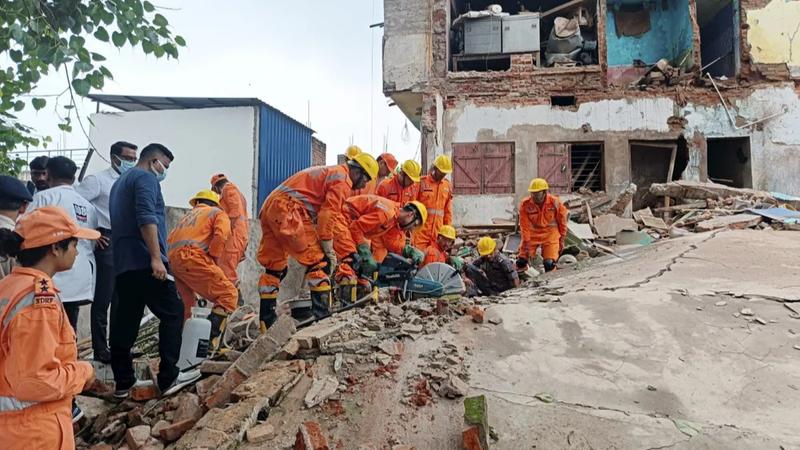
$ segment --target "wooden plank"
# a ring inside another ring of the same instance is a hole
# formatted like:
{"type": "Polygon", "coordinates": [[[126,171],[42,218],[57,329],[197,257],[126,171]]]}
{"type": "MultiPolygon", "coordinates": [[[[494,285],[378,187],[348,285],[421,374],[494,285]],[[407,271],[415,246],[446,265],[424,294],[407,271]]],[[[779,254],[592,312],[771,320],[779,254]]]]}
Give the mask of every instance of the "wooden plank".
{"type": "MultiPolygon", "coordinates": [[[[675,164],[677,149],[677,145],[673,144],[672,146],[669,166],[667,178],[666,182],[668,183],[672,180],[674,173],[675,164]]],[[[669,208],[670,204],[670,197],[665,195],[664,200],[664,206],[669,208]]],[[[666,220],[672,215],[669,212],[664,212],[663,218],[666,220]]]]}

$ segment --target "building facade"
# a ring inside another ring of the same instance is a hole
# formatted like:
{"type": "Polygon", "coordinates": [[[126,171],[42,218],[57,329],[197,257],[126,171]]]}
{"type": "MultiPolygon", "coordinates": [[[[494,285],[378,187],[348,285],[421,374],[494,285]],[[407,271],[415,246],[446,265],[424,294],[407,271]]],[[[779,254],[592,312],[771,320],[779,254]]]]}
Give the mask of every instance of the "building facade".
{"type": "Polygon", "coordinates": [[[647,205],[645,193],[648,184],[674,178],[718,183],[800,195],[800,65],[800,3],[781,0],[659,0],[540,1],[384,0],[383,91],[421,131],[423,165],[429,165],[438,154],[450,154],[454,160],[455,209],[464,224],[482,224],[495,217],[509,218],[533,177],[546,176],[556,192],[565,193],[584,188],[619,193],[633,181],[641,189],[634,199],[634,208],[647,205]],[[516,20],[528,22],[527,39],[520,42],[514,28],[516,20]],[[503,12],[481,13],[492,3],[501,5],[503,12]],[[578,35],[580,42],[570,56],[566,56],[578,35]]]}

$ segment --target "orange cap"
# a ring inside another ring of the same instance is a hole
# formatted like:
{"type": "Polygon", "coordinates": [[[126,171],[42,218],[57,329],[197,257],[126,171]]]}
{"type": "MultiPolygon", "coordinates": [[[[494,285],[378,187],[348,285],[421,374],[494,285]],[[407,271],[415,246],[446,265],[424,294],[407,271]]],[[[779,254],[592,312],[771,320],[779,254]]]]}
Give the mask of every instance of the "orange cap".
{"type": "Polygon", "coordinates": [[[62,208],[53,206],[45,206],[21,217],[16,224],[15,232],[24,238],[21,250],[42,247],[71,238],[75,238],[97,240],[101,234],[95,230],[79,227],[66,213],[62,208]]]}
{"type": "Polygon", "coordinates": [[[398,162],[394,156],[390,153],[383,153],[377,157],[380,159],[384,161],[387,165],[390,171],[390,172],[394,172],[397,166],[398,166],[398,162]]]}
{"type": "Polygon", "coordinates": [[[211,179],[211,185],[214,186],[220,181],[223,180],[227,180],[227,178],[224,174],[220,173],[219,174],[213,175],[211,179]]]}

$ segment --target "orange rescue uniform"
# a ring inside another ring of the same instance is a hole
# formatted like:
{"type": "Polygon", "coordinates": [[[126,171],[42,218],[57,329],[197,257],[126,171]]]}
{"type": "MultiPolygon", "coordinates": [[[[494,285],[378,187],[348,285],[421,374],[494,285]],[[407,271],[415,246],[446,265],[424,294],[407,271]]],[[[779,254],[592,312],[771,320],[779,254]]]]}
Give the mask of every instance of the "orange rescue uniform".
{"type": "Polygon", "coordinates": [[[535,256],[537,248],[542,246],[542,259],[558,260],[561,242],[567,233],[567,220],[568,210],[557,197],[548,193],[542,205],[537,205],[530,196],[521,201],[519,213],[520,221],[520,229],[522,236],[522,244],[519,251],[519,258],[529,258],[535,256]]]}
{"type": "Polygon", "coordinates": [[[443,178],[440,182],[436,182],[432,176],[429,174],[421,178],[419,185],[419,191],[416,199],[426,206],[428,215],[427,220],[423,226],[414,235],[414,246],[421,249],[425,249],[434,243],[437,239],[438,231],[442,225],[452,225],[452,189],[449,180],[443,178]]]}
{"type": "Polygon", "coordinates": [[[175,279],[176,287],[184,303],[184,316],[187,320],[191,315],[191,308],[195,303],[195,293],[229,313],[236,309],[239,293],[224,272],[215,262],[224,252],[231,233],[229,220],[226,214],[219,208],[197,203],[195,207],[182,218],[168,236],[168,257],[175,279]]]}
{"type": "Polygon", "coordinates": [[[449,255],[442,250],[439,246],[436,240],[433,244],[428,247],[425,251],[425,257],[422,264],[421,264],[420,268],[432,263],[436,262],[443,263],[447,263],[449,255]]]}
{"type": "Polygon", "coordinates": [[[419,183],[413,183],[409,186],[405,188],[401,186],[398,175],[382,181],[378,187],[376,193],[378,195],[398,203],[404,204],[417,199],[419,188],[419,183]]]}
{"type": "Polygon", "coordinates": [[[249,234],[249,226],[247,208],[247,204],[245,198],[237,186],[230,182],[228,182],[223,186],[220,201],[220,206],[227,215],[230,221],[231,232],[230,237],[225,243],[225,247],[223,252],[218,259],[218,264],[230,281],[235,285],[238,281],[237,270],[238,265],[243,259],[247,247],[249,234]]]}
{"type": "Polygon", "coordinates": [[[374,259],[379,263],[383,261],[389,252],[402,254],[407,238],[397,221],[397,217],[403,205],[375,195],[365,195],[352,197],[346,200],[343,209],[348,226],[344,228],[342,236],[336,236],[343,253],[350,254],[356,251],[359,244],[371,241],[374,259]]]}
{"type": "Polygon", "coordinates": [[[0,434],[3,448],[9,450],[51,449],[72,450],[75,446],[72,423],[72,400],[93,376],[93,368],[89,363],[77,361],[76,335],[69,322],[51,279],[47,274],[31,268],[15,267],[10,275],[0,281],[0,290],[3,294],[0,303],[0,391],[0,434]]]}
{"type": "Polygon", "coordinates": [[[311,167],[293,175],[272,191],[262,207],[259,216],[262,228],[262,236],[258,252],[258,261],[266,270],[259,280],[259,291],[262,300],[277,300],[280,283],[280,273],[286,270],[289,254],[308,269],[306,278],[312,292],[330,292],[330,279],[322,269],[326,266],[324,254],[319,241],[333,240],[336,223],[341,219],[342,203],[353,192],[347,164],[337,166],[311,167]]]}

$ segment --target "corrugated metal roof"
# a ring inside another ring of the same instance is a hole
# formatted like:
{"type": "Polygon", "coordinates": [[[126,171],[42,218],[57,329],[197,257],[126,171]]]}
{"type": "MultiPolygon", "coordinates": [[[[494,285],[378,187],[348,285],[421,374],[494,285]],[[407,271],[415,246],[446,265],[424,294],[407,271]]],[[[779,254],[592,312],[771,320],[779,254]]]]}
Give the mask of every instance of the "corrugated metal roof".
{"type": "Polygon", "coordinates": [[[294,122],[298,125],[313,131],[304,124],[257,98],[233,98],[211,97],[170,97],[94,94],[88,94],[90,99],[123,111],[138,111],[171,110],[229,107],[240,107],[255,106],[264,107],[294,122]]]}

